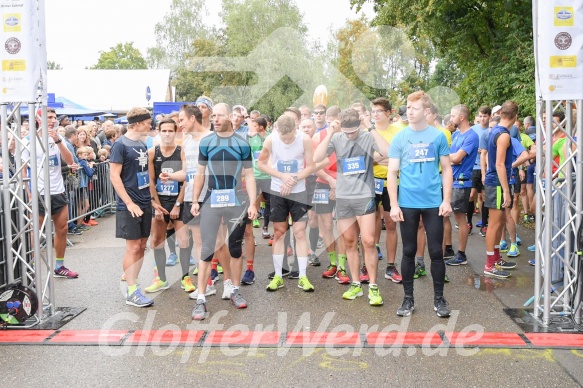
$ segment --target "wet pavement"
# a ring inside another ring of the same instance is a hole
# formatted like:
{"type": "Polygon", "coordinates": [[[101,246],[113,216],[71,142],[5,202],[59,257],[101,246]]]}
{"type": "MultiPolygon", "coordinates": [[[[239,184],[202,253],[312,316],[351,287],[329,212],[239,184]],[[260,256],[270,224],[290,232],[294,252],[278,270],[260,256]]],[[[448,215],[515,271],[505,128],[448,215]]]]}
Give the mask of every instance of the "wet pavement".
{"type": "MultiPolygon", "coordinates": [[[[180,287],[180,265],[166,268],[171,288],[155,295],[155,305],[148,309],[138,309],[124,304],[125,283],[120,282],[121,264],[125,242],[114,238],[115,217],[110,215],[98,220],[101,224],[80,236],[69,236],[74,245],[67,250],[66,265],[81,274],[77,280],[56,279],[56,306],[61,307],[85,307],[85,311],[61,328],[63,332],[117,330],[130,333],[141,330],[201,331],[205,333],[196,347],[188,344],[116,346],[4,345],[0,354],[2,369],[10,371],[7,383],[29,385],[83,384],[90,386],[112,385],[126,382],[172,386],[197,384],[218,385],[235,382],[265,386],[275,384],[289,386],[303,384],[328,387],[357,377],[358,384],[429,384],[459,386],[497,385],[558,386],[578,386],[583,380],[583,348],[564,350],[527,346],[502,346],[460,347],[427,344],[428,333],[441,333],[442,339],[449,333],[470,332],[503,333],[522,335],[522,331],[505,312],[503,308],[521,308],[532,295],[534,287],[533,268],[527,262],[535,255],[525,249],[534,239],[533,231],[519,227],[523,244],[516,269],[509,280],[492,279],[482,275],[485,253],[484,238],[475,233],[470,236],[467,252],[469,265],[446,268],[451,283],[446,284],[445,295],[453,312],[449,319],[438,318],[433,311],[433,292],[430,274],[415,281],[415,313],[409,318],[398,318],[396,311],[402,300],[403,287],[382,278],[387,259],[379,261],[379,287],[384,300],[384,306],[370,307],[365,296],[349,302],[340,297],[347,287],[320,276],[328,261],[324,253],[320,255],[322,267],[308,267],[308,275],[315,288],[314,293],[305,293],[297,287],[297,280],[285,279],[285,287],[277,292],[266,293],[267,274],[273,270],[270,248],[260,234],[260,229],[254,230],[258,244],[255,261],[256,283],[241,289],[250,306],[238,311],[222,298],[222,281],[217,282],[217,295],[207,297],[210,318],[200,323],[190,321],[194,303],[180,287]],[[259,345],[200,347],[215,330],[246,332],[271,332],[278,336],[273,349],[259,345]],[[290,347],[290,335],[297,332],[358,333],[356,345],[321,343],[314,348],[301,340],[298,348],[290,347]],[[397,346],[379,345],[369,342],[371,333],[390,331],[400,333],[421,333],[422,340],[397,346]],[[35,373],[30,373],[30,362],[35,364],[35,373]]],[[[153,273],[153,253],[148,249],[139,281],[143,288],[151,283],[153,273]]],[[[401,249],[400,244],[396,261],[400,263],[401,249]]],[[[458,244],[454,230],[454,250],[458,244]]]]}

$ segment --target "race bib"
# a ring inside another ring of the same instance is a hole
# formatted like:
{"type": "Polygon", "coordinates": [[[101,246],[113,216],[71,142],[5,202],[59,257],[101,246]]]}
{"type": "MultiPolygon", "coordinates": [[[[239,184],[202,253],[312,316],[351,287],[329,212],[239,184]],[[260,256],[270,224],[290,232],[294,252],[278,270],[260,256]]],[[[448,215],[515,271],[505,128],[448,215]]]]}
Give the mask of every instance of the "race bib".
{"type": "Polygon", "coordinates": [[[364,156],[354,157],[350,158],[342,159],[342,163],[343,175],[351,175],[363,173],[366,171],[365,167],[365,163],[364,156]]]}
{"type": "Polygon", "coordinates": [[[149,187],[149,183],[150,183],[149,179],[149,175],[147,171],[143,172],[138,172],[137,175],[138,189],[143,189],[149,187]]]}
{"type": "Polygon", "coordinates": [[[386,180],[375,178],[375,194],[382,195],[384,187],[385,181],[386,180]]]}
{"type": "Polygon", "coordinates": [[[429,143],[418,143],[414,144],[409,144],[409,162],[414,163],[433,161],[435,160],[435,153],[434,149],[433,144],[429,143]]]}
{"type": "Polygon", "coordinates": [[[312,200],[313,205],[314,204],[328,204],[329,202],[329,189],[315,189],[312,200]]]}
{"type": "Polygon", "coordinates": [[[157,187],[157,192],[159,195],[172,196],[177,196],[178,194],[178,182],[176,181],[169,180],[165,183],[163,183],[159,178],[157,181],[156,189],[157,187]]]}
{"type": "Polygon", "coordinates": [[[57,155],[51,155],[48,160],[49,168],[54,168],[59,166],[59,163],[57,155]]]}
{"type": "Polygon", "coordinates": [[[293,174],[297,174],[298,172],[298,160],[284,161],[279,160],[277,163],[277,169],[279,172],[293,174]]]}
{"type": "Polygon", "coordinates": [[[186,182],[193,182],[196,172],[191,170],[187,170],[186,173],[186,182]]]}
{"type": "Polygon", "coordinates": [[[234,189],[226,189],[222,190],[211,190],[211,208],[215,208],[230,207],[236,206],[236,198],[234,189]]]}

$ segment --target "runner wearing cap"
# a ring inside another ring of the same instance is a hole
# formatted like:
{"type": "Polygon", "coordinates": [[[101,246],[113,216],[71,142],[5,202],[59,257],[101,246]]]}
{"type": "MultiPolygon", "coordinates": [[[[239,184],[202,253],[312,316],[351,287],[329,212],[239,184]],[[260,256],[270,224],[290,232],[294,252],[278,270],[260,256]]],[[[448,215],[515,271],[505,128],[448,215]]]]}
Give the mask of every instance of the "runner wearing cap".
{"type": "Polygon", "coordinates": [[[352,282],[350,288],[343,294],[343,298],[352,300],[363,295],[360,281],[358,281],[360,261],[357,243],[360,228],[361,245],[368,270],[370,281],[368,298],[370,305],[378,306],[383,304],[383,300],[380,294],[377,284],[377,276],[378,260],[375,248],[374,238],[375,232],[375,199],[373,166],[375,150],[381,157],[386,157],[389,145],[379,133],[373,128],[370,132],[362,130],[358,112],[353,109],[346,109],[340,113],[340,119],[331,123],[329,132],[316,149],[314,156],[314,162],[318,164],[326,160],[326,156],[336,152],[337,163],[336,212],[339,231],[344,238],[352,282]]]}

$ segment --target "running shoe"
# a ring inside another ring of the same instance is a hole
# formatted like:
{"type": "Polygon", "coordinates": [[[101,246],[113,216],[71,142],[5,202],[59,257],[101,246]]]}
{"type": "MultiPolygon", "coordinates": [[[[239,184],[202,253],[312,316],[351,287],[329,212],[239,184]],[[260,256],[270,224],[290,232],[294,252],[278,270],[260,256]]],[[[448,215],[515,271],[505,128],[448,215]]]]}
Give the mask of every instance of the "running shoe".
{"type": "Polygon", "coordinates": [[[154,301],[144,296],[138,288],[136,291],[127,297],[126,302],[126,304],[131,305],[137,307],[148,307],[153,305],[154,301]]]}
{"type": "Polygon", "coordinates": [[[195,261],[193,256],[191,254],[189,261],[189,265],[195,265],[195,261]]]}
{"type": "Polygon", "coordinates": [[[229,300],[231,295],[233,291],[233,285],[231,280],[229,279],[228,279],[223,282],[224,287],[222,297],[223,300],[229,300]]]}
{"type": "Polygon", "coordinates": [[[211,273],[210,278],[212,280],[213,284],[218,280],[218,273],[216,269],[211,269],[211,273]]]}
{"type": "Polygon", "coordinates": [[[528,261],[528,264],[532,266],[535,266],[536,264],[535,259],[532,259],[528,261]]]}
{"type": "Polygon", "coordinates": [[[275,276],[271,281],[266,288],[267,291],[275,291],[279,289],[284,287],[284,283],[282,277],[278,276],[275,276]]]}
{"type": "Polygon", "coordinates": [[[378,306],[383,305],[383,300],[381,296],[377,285],[369,287],[368,300],[369,298],[369,304],[373,306],[378,306]]]}
{"type": "Polygon", "coordinates": [[[298,279],[300,278],[299,273],[299,271],[290,271],[289,274],[289,278],[292,279],[298,279]]]}
{"type": "Polygon", "coordinates": [[[168,257],[166,261],[166,266],[174,266],[176,265],[178,261],[178,257],[176,253],[171,253],[168,257]]]}
{"type": "Polygon", "coordinates": [[[523,217],[523,223],[528,224],[530,221],[529,216],[526,214],[524,214],[523,217]]]}
{"type": "Polygon", "coordinates": [[[490,268],[486,267],[484,269],[484,274],[495,277],[502,278],[507,278],[511,276],[510,272],[500,269],[495,265],[490,268]]]}
{"type": "Polygon", "coordinates": [[[359,278],[360,282],[363,283],[368,283],[370,280],[366,266],[364,264],[360,271],[359,278]]]}
{"type": "Polygon", "coordinates": [[[76,227],[68,229],[67,235],[81,235],[84,233],[76,227]]]}
{"type": "Polygon", "coordinates": [[[254,282],[255,278],[254,271],[250,270],[252,269],[247,269],[244,274],[241,280],[241,283],[245,285],[252,285],[254,282]]]}
{"type": "Polygon", "coordinates": [[[444,281],[445,283],[449,283],[450,281],[450,280],[447,274],[445,274],[444,277],[444,281]]]}
{"type": "Polygon", "coordinates": [[[307,277],[308,276],[303,276],[299,278],[298,283],[298,288],[300,288],[305,292],[313,292],[314,290],[314,286],[312,285],[307,277]]]}
{"type": "Polygon", "coordinates": [[[271,237],[271,236],[267,228],[263,228],[262,235],[263,239],[270,239],[271,237]]]}
{"type": "Polygon", "coordinates": [[[451,259],[446,261],[445,264],[451,266],[467,265],[467,257],[459,252],[451,259]]]}
{"type": "Polygon", "coordinates": [[[168,289],[170,286],[168,282],[161,281],[159,277],[156,277],[153,283],[148,287],[144,289],[146,293],[153,293],[168,289]]]}
{"type": "Polygon", "coordinates": [[[389,280],[390,280],[395,283],[401,283],[402,281],[402,277],[398,271],[398,270],[395,265],[388,265],[386,269],[384,277],[389,280]]]}
{"type": "Polygon", "coordinates": [[[223,272],[224,272],[222,267],[221,264],[218,264],[217,266],[217,270],[218,274],[223,274],[223,272]]]}
{"type": "Polygon", "coordinates": [[[196,304],[192,312],[192,320],[204,320],[208,315],[207,309],[206,307],[206,303],[201,300],[197,300],[196,304]]]}
{"type": "Polygon", "coordinates": [[[87,225],[79,224],[81,225],[77,225],[77,230],[84,231],[92,230],[91,229],[91,227],[87,225]]]}
{"type": "MultiPolygon", "coordinates": [[[[217,293],[216,287],[213,285],[209,285],[207,284],[205,292],[205,296],[209,296],[216,295],[217,293]]],[[[200,289],[196,289],[196,290],[189,294],[189,298],[195,300],[198,298],[199,290],[200,289]]]]}
{"type": "Polygon", "coordinates": [[[348,300],[353,300],[357,297],[359,297],[363,296],[363,290],[360,285],[353,283],[347,291],[343,293],[342,298],[348,300]]]}
{"type": "Polygon", "coordinates": [[[518,248],[518,245],[512,242],[509,250],[507,254],[508,257],[516,257],[520,255],[520,252],[518,248]]]}
{"type": "Polygon", "coordinates": [[[196,289],[196,288],[192,282],[192,279],[189,277],[191,276],[185,276],[181,281],[181,289],[188,293],[194,292],[196,289]]]}
{"type": "Polygon", "coordinates": [[[323,272],[322,275],[323,278],[331,278],[335,277],[337,270],[338,272],[338,267],[335,265],[329,265],[326,271],[323,272]]]}
{"type": "Polygon", "coordinates": [[[496,262],[496,266],[502,269],[511,269],[516,268],[517,264],[514,262],[508,262],[502,259],[500,259],[496,262]]]}
{"type": "Polygon", "coordinates": [[[481,220],[476,223],[476,227],[481,228],[482,226],[482,221],[481,220]]]}
{"type": "Polygon", "coordinates": [[[377,245],[376,248],[379,261],[383,259],[383,255],[381,251],[380,246],[377,245]]]}
{"type": "Polygon", "coordinates": [[[198,266],[196,263],[192,273],[193,276],[197,276],[199,271],[198,266]]]}
{"type": "Polygon", "coordinates": [[[522,241],[518,235],[517,233],[516,238],[516,244],[520,246],[521,244],[522,246],[522,241]]]}
{"type": "Polygon", "coordinates": [[[509,251],[509,247],[507,242],[505,240],[501,240],[499,246],[500,244],[500,248],[499,248],[501,253],[505,253],[509,251]]]}
{"type": "Polygon", "coordinates": [[[535,252],[536,250],[536,245],[532,245],[528,247],[527,246],[527,250],[531,252],[535,252]]]}
{"type": "MultiPolygon", "coordinates": [[[[289,277],[290,273],[290,271],[284,268],[282,268],[282,277],[289,277]]],[[[273,279],[275,275],[275,271],[270,273],[269,272],[268,277],[269,279],[273,279]]]]}
{"type": "Polygon", "coordinates": [[[72,271],[67,268],[63,266],[59,268],[54,270],[54,277],[64,278],[73,279],[78,277],[80,275],[76,272],[72,271]]]}
{"type": "Polygon", "coordinates": [[[404,297],[404,299],[400,307],[398,308],[397,313],[398,316],[405,317],[410,316],[414,310],[414,299],[411,297],[404,297]]]}
{"type": "Polygon", "coordinates": [[[455,252],[451,247],[450,249],[449,247],[444,250],[443,258],[446,259],[450,259],[454,257],[455,256],[455,252]]]}
{"type": "Polygon", "coordinates": [[[335,278],[338,282],[340,284],[350,284],[350,278],[347,276],[346,271],[344,268],[339,268],[339,269],[336,273],[335,278]]]}
{"type": "Polygon", "coordinates": [[[484,226],[480,228],[480,236],[485,237],[487,232],[487,226],[484,226]]]}
{"type": "Polygon", "coordinates": [[[247,303],[246,301],[241,294],[238,288],[235,291],[234,289],[230,296],[230,303],[234,305],[237,309],[243,309],[247,307],[247,303]]]}
{"type": "Polygon", "coordinates": [[[321,263],[318,257],[313,253],[312,252],[309,256],[309,262],[311,265],[316,267],[321,265],[321,263]]]}
{"type": "Polygon", "coordinates": [[[274,241],[273,235],[268,241],[267,245],[270,246],[274,245],[273,244],[273,239],[274,241]]]}
{"type": "Polygon", "coordinates": [[[425,265],[421,265],[420,263],[416,263],[414,275],[414,279],[416,279],[420,277],[421,276],[426,276],[427,274],[425,265]]]}
{"type": "Polygon", "coordinates": [[[259,228],[260,226],[259,220],[258,219],[254,219],[256,220],[253,220],[253,228],[259,228]]]}
{"type": "Polygon", "coordinates": [[[434,299],[434,310],[436,313],[438,317],[449,317],[451,312],[449,308],[449,304],[443,297],[439,297],[434,299]]]}
{"type": "Polygon", "coordinates": [[[90,219],[86,224],[89,226],[95,226],[99,225],[99,223],[93,219],[90,219]]]}

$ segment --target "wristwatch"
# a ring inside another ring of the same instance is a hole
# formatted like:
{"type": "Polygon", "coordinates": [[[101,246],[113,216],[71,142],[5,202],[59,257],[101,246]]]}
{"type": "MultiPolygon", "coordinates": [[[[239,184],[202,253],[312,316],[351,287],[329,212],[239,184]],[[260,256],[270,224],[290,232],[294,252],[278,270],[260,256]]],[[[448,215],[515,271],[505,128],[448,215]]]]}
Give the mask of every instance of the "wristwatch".
{"type": "Polygon", "coordinates": [[[180,201],[176,201],[175,205],[173,206],[178,207],[182,206],[181,205],[181,202],[180,201]]]}
{"type": "Polygon", "coordinates": [[[58,144],[62,142],[62,139],[59,138],[58,140],[53,143],[58,144]]]}

